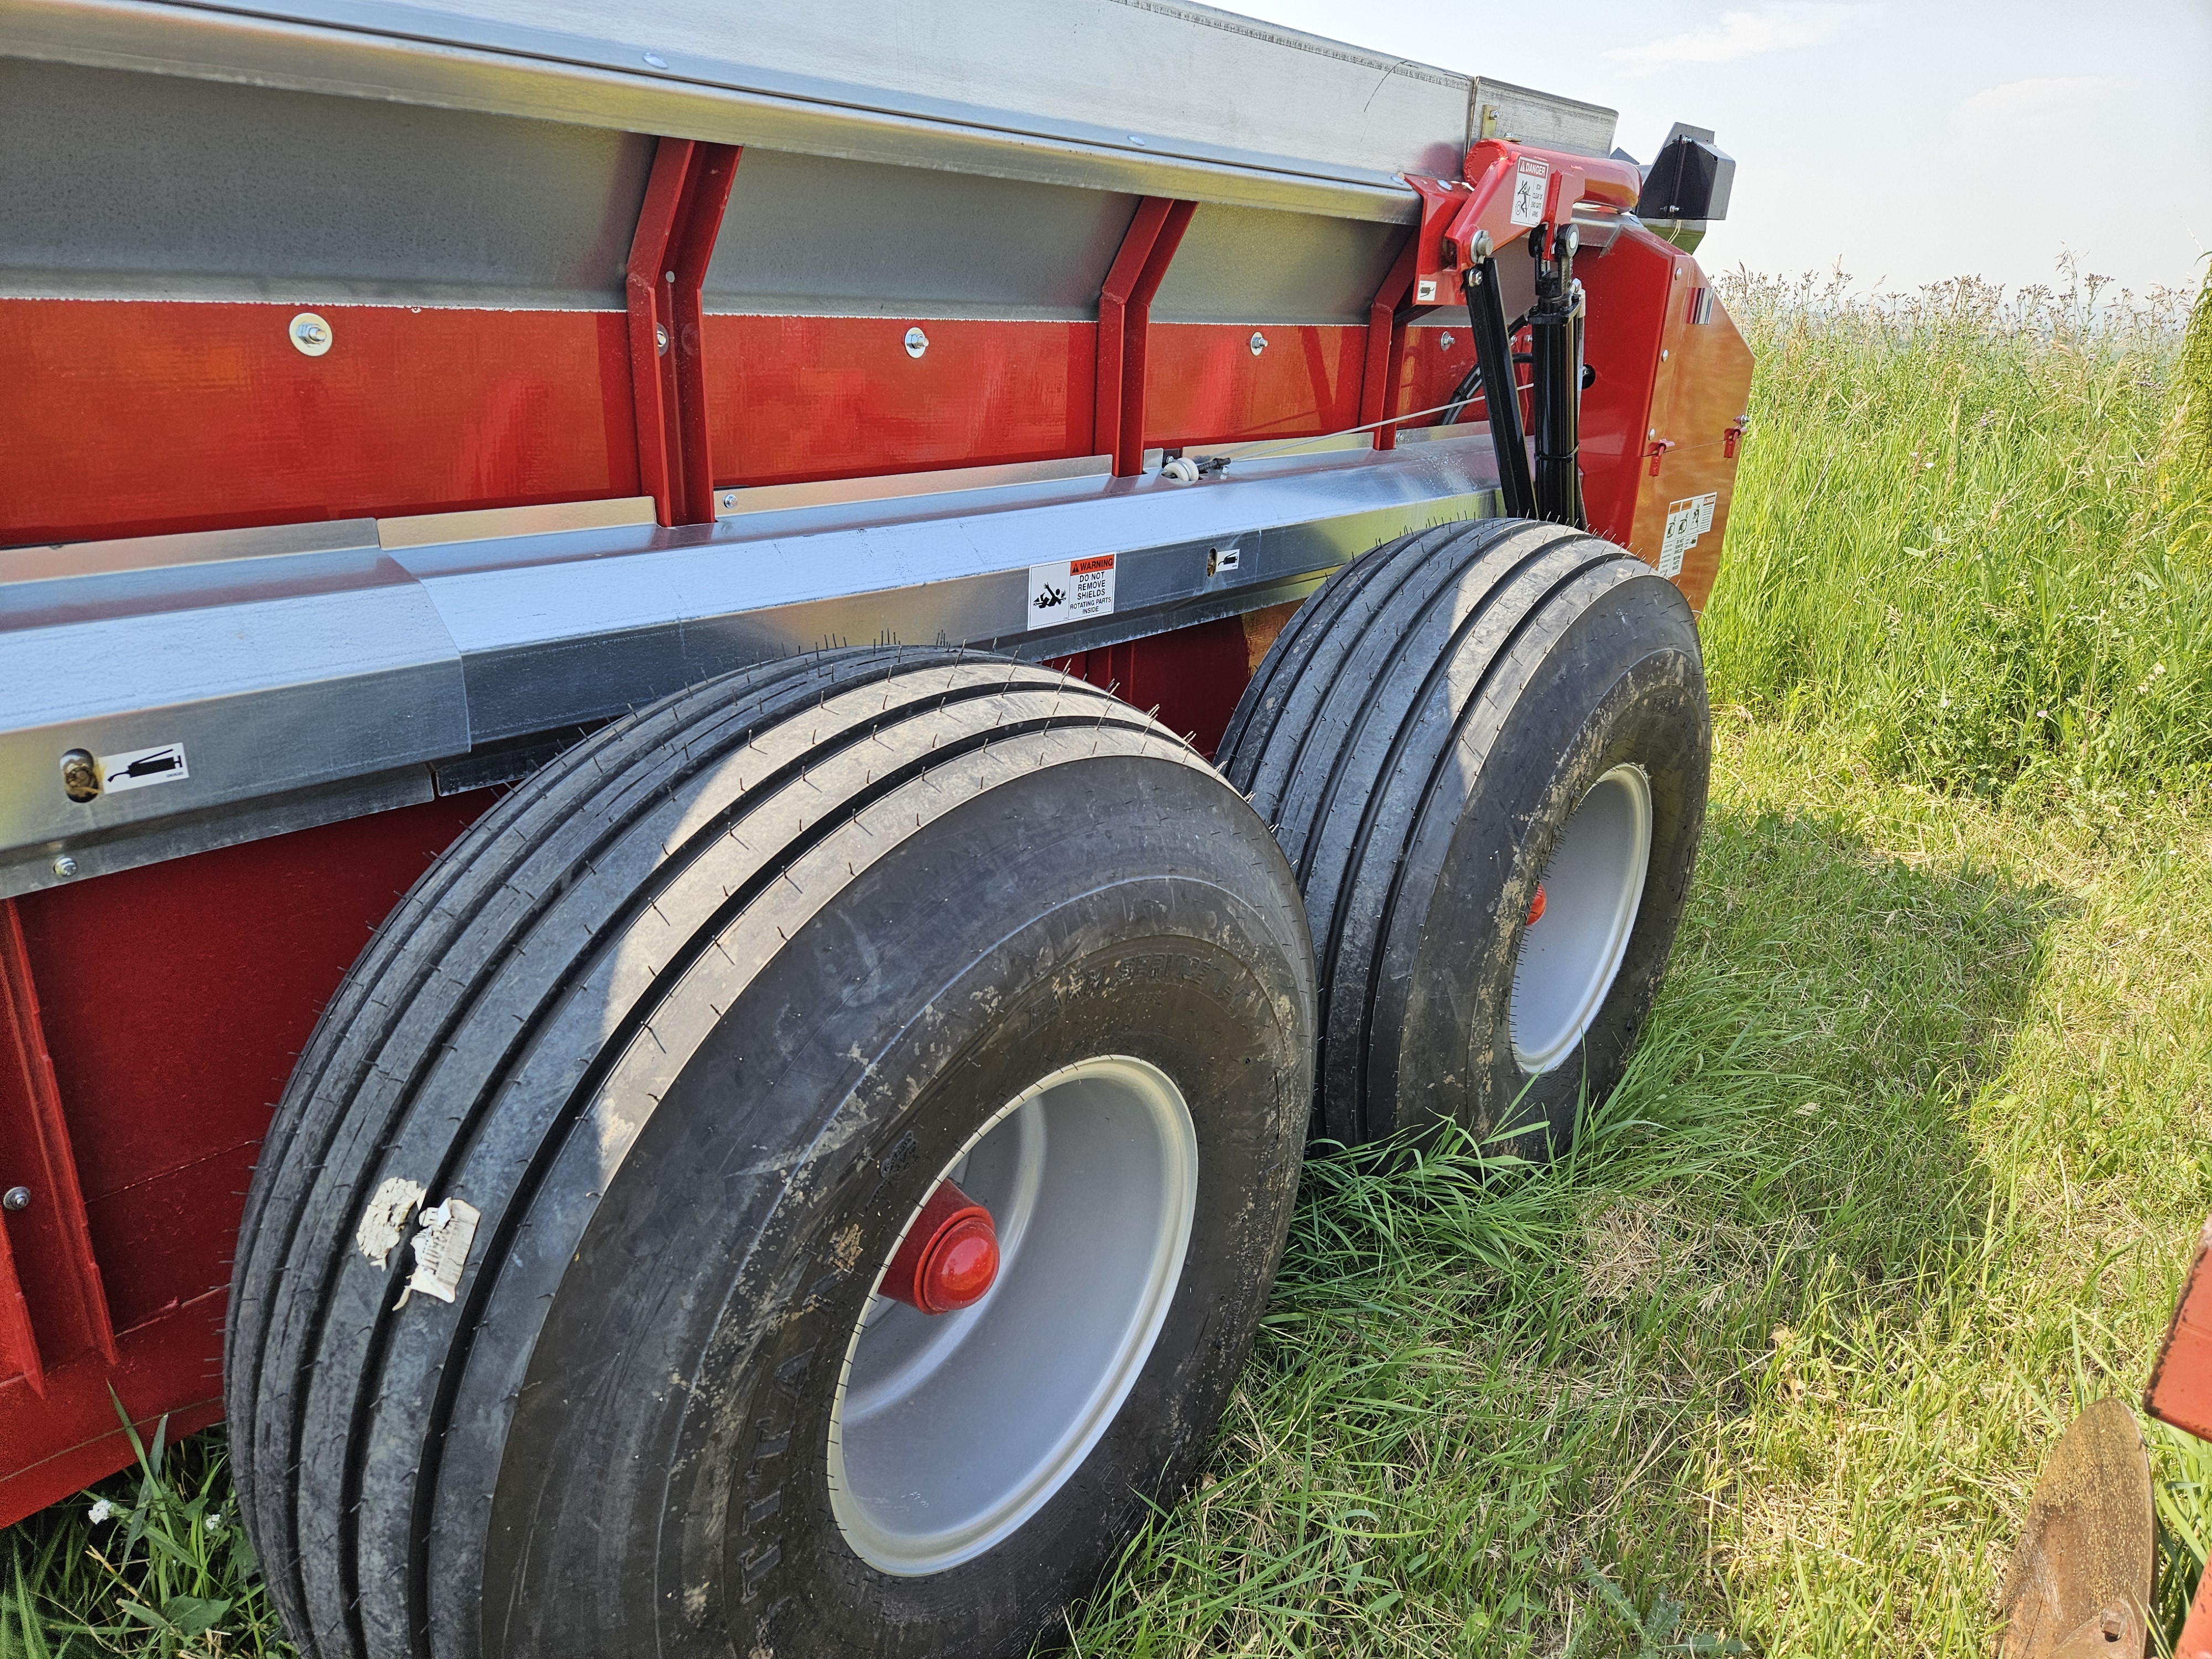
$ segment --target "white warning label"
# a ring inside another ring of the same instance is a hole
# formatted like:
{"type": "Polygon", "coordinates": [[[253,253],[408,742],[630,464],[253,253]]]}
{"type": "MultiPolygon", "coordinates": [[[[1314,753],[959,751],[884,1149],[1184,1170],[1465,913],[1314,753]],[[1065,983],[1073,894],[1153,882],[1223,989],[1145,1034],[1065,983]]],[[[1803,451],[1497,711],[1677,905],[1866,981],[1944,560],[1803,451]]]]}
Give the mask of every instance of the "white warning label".
{"type": "Polygon", "coordinates": [[[1659,574],[1672,579],[1682,570],[1686,553],[1695,546],[1701,535],[1712,528],[1718,495],[1716,491],[1669,503],[1657,568],[1659,574]]]}
{"type": "Polygon", "coordinates": [[[1516,226],[1534,226],[1542,221],[1548,182],[1548,163],[1524,157],[1518,162],[1514,181],[1510,222],[1516,226]]]}
{"type": "Polygon", "coordinates": [[[189,775],[184,747],[180,742],[99,757],[97,763],[106,792],[111,793],[187,778],[189,775]]]}
{"type": "Polygon", "coordinates": [[[1033,629],[1110,615],[1115,610],[1116,555],[1109,554],[1030,567],[1028,626],[1033,629]]]}
{"type": "Polygon", "coordinates": [[[449,1304],[455,1302],[457,1288],[481,1218],[481,1212],[465,1201],[450,1198],[441,1205],[418,1212],[418,1230],[412,1244],[415,1266],[396,1307],[404,1305],[410,1294],[416,1291],[449,1304]]]}

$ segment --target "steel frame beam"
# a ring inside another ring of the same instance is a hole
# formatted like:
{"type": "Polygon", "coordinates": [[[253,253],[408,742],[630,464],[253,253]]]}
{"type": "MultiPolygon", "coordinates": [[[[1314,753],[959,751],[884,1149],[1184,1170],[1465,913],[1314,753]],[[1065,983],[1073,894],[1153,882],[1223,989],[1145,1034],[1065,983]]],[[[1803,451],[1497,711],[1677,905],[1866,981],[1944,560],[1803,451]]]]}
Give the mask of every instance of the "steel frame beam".
{"type": "MultiPolygon", "coordinates": [[[[1408,314],[1406,303],[1411,293],[1420,252],[1420,239],[1410,234],[1370,304],[1358,421],[1363,427],[1383,420],[1396,398],[1408,314]]],[[[1380,451],[1395,448],[1396,427],[1380,427],[1374,434],[1373,447],[1380,451]]]]}
{"type": "Polygon", "coordinates": [[[659,524],[711,523],[714,518],[704,358],[703,283],[742,153],[738,147],[664,137],[658,143],[626,270],[627,310],[641,493],[653,496],[659,524]]]}
{"type": "Polygon", "coordinates": [[[1195,210],[1194,202],[1148,197],[1142,198],[1101,289],[1097,330],[1093,449],[1114,455],[1115,477],[1134,477],[1142,471],[1146,368],[1151,306],[1195,210]]]}
{"type": "Polygon", "coordinates": [[[28,1189],[30,1206],[0,1220],[0,1368],[21,1370],[34,1394],[46,1397],[48,1370],[91,1350],[113,1365],[118,1350],[52,1062],[48,1050],[21,925],[13,899],[0,899],[0,1183],[28,1189]]]}

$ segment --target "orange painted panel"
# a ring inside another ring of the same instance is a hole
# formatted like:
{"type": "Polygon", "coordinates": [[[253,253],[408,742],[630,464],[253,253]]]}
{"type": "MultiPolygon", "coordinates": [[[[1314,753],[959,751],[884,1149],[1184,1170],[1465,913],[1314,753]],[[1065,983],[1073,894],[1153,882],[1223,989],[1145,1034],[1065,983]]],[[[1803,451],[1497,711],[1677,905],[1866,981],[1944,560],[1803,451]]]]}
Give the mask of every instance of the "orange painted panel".
{"type": "Polygon", "coordinates": [[[310,358],[289,343],[293,305],[0,299],[0,545],[625,495],[636,492],[635,447],[624,319],[617,313],[317,306],[331,327],[330,351],[310,358]]]}

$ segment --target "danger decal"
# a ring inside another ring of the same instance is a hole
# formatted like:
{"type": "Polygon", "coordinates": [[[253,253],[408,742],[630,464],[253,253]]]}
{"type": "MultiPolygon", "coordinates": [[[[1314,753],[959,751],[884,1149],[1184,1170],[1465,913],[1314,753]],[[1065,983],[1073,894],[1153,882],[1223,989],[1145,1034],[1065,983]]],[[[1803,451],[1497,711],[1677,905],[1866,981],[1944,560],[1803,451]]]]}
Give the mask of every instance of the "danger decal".
{"type": "Polygon", "coordinates": [[[1522,158],[1518,163],[1514,180],[1510,222],[1516,226],[1532,227],[1542,222],[1548,183],[1549,164],[1529,158],[1522,158]]]}

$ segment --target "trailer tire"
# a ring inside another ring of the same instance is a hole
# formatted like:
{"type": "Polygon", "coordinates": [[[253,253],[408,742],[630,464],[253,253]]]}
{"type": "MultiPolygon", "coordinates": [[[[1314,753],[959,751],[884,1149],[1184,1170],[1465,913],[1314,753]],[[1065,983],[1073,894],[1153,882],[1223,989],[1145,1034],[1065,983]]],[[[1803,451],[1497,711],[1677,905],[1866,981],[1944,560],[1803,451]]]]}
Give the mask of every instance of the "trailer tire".
{"type": "Polygon", "coordinates": [[[1130,708],[1077,681],[986,656],[841,651],[728,676],[616,723],[533,777],[455,844],[371,944],[305,1053],[255,1171],[225,1356],[242,1506],[285,1622],[309,1656],[1015,1654],[1086,1589],[1150,1511],[1188,1481],[1250,1344],[1287,1231],[1311,1091],[1312,957],[1295,883],[1266,828],[1189,749],[1130,708]],[[988,1298],[922,1330],[926,1364],[871,1336],[911,1316],[873,1294],[911,1217],[952,1168],[980,1196],[1004,1186],[1005,1266],[988,1298]],[[421,1246],[432,1235],[453,1246],[441,1273],[421,1246]]]}
{"type": "Polygon", "coordinates": [[[1226,775],[1273,825],[1299,878],[1318,957],[1322,1009],[1316,1108],[1323,1133],[1352,1145],[1451,1122],[1535,1158],[1568,1145],[1583,1110],[1618,1085],[1657,989],[1682,912],[1702,831],[1711,759],[1711,724],[1694,617],[1674,585],[1607,542],[1563,527],[1509,520],[1447,526],[1407,536],[1358,558],[1331,578],[1279,636],[1241,702],[1217,755],[1226,775]],[[1528,919],[1540,890],[1547,895],[1542,920],[1528,919]]]}

